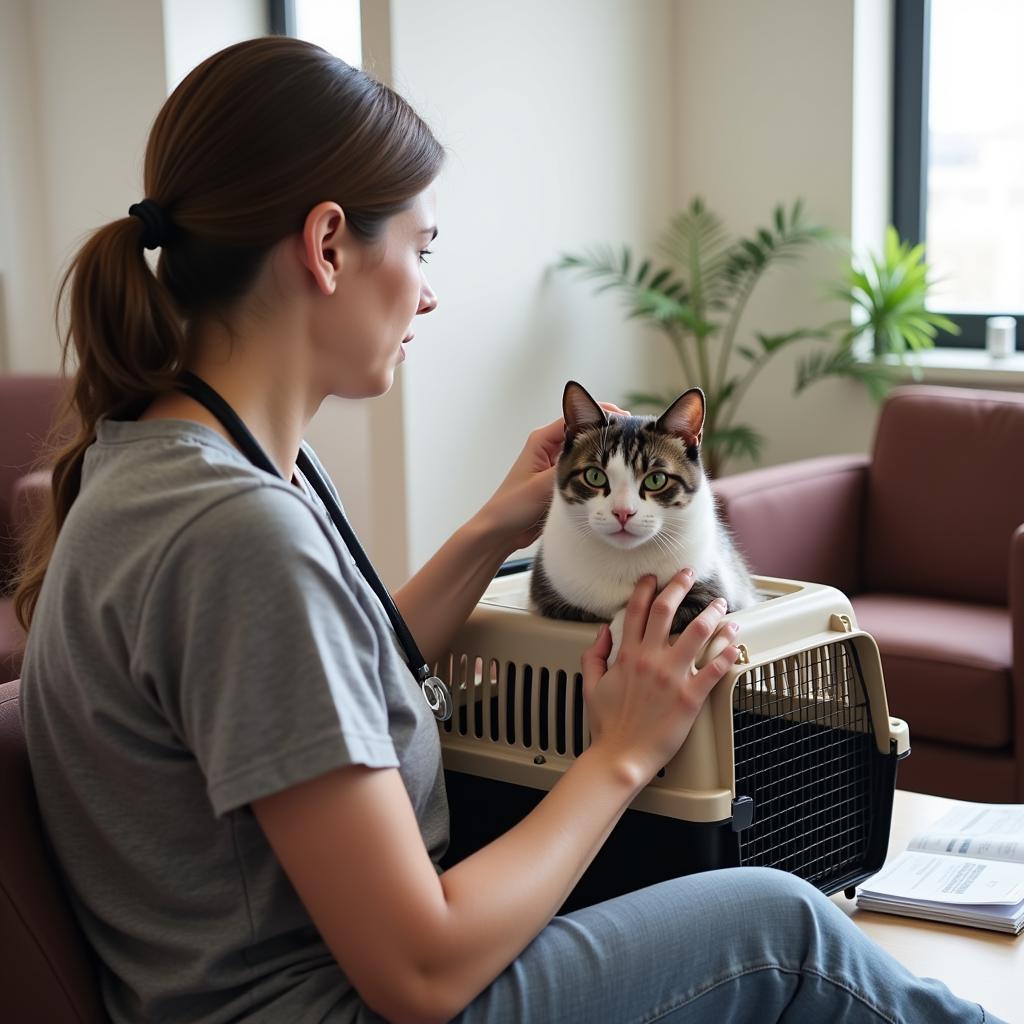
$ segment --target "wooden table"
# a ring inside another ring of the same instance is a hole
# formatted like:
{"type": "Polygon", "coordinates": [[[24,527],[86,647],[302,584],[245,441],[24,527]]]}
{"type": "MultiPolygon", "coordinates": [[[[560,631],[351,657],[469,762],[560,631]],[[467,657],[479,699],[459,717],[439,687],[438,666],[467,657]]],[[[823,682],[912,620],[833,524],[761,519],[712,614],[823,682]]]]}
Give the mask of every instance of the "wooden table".
{"type": "MultiPolygon", "coordinates": [[[[1015,937],[983,929],[943,924],[857,909],[855,903],[840,893],[831,898],[868,935],[916,975],[941,979],[959,996],[975,1000],[1011,1024],[1024,1023],[1024,932],[1015,937]]],[[[889,850],[889,859],[905,850],[911,838],[960,802],[954,800],[896,790],[889,850]]]]}

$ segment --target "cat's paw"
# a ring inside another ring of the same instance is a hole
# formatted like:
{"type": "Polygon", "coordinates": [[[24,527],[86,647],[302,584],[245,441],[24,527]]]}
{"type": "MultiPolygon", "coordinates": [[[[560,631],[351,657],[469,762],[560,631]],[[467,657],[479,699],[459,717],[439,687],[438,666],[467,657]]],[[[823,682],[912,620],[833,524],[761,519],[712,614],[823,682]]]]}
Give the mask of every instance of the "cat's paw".
{"type": "Polygon", "coordinates": [[[610,665],[614,662],[621,644],[623,630],[623,625],[626,612],[626,608],[622,608],[614,617],[609,625],[612,639],[612,647],[606,662],[610,665]]]}

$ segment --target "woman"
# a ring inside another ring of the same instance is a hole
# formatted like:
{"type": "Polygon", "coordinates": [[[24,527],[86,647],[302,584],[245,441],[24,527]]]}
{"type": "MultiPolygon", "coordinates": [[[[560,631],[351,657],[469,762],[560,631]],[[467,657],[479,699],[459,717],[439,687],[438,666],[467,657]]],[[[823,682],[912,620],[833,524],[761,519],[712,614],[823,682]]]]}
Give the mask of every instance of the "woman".
{"type": "MultiPolygon", "coordinates": [[[[416,317],[437,305],[420,265],[437,230],[432,189],[443,153],[425,125],[396,94],[317,48],[294,40],[267,37],[233,46],[202,63],[170,96],[153,126],[145,161],[146,200],[87,240],[68,273],[75,409],[82,429],[56,461],[53,517],[35,540],[17,597],[21,616],[31,626],[23,673],[23,714],[42,813],[85,933],[101,959],[103,994],[113,1021],[635,1021],[984,1020],[983,1010],[910,975],[873,946],[814,888],[778,871],[741,869],[681,879],[559,919],[553,916],[633,796],[678,749],[707,693],[737,655],[735,646],[698,672],[692,662],[723,616],[712,606],[670,647],[667,629],[691,579],[683,572],[656,596],[652,579],[638,583],[615,664],[604,627],[582,661],[592,743],[535,811],[503,837],[442,874],[447,821],[436,726],[376,599],[330,517],[335,494],[314,489],[322,469],[300,439],[326,395],[367,398],[387,391],[416,317]],[[143,248],[162,250],[154,277],[143,248]]],[[[563,431],[561,421],[534,432],[497,493],[394,598],[429,663],[441,654],[504,557],[536,536],[563,431]]]]}

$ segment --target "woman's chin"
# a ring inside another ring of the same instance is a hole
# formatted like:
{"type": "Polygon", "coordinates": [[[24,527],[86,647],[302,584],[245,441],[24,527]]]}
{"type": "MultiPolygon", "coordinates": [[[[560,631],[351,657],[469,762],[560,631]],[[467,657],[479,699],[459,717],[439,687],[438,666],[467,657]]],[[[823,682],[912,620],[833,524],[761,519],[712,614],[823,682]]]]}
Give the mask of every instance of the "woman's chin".
{"type": "Polygon", "coordinates": [[[382,396],[392,389],[394,381],[394,367],[382,368],[379,372],[368,375],[355,384],[351,379],[343,381],[338,381],[330,390],[328,394],[339,398],[351,400],[370,399],[382,396]]]}

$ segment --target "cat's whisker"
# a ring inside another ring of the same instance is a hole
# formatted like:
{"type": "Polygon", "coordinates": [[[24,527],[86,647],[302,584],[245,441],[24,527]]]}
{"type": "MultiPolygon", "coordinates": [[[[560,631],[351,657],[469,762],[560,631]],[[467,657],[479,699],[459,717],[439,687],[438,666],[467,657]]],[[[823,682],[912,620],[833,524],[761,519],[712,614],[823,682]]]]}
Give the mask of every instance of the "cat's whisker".
{"type": "Polygon", "coordinates": [[[657,545],[665,555],[667,560],[672,561],[677,552],[664,536],[656,533],[653,538],[657,545]]]}

